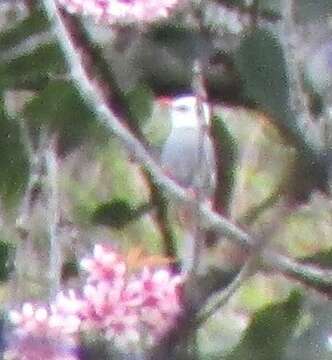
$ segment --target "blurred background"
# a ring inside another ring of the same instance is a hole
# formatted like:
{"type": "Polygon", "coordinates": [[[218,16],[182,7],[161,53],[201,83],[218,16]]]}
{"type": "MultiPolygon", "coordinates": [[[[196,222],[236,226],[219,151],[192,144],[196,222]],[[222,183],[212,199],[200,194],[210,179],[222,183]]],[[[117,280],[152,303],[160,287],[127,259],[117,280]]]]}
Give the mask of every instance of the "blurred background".
{"type": "MultiPolygon", "coordinates": [[[[159,96],[175,96],[192,91],[193,65],[197,58],[201,62],[209,100],[212,104],[217,129],[221,129],[219,159],[224,167],[222,182],[227,198],[221,205],[227,216],[253,234],[276,222],[278,226],[269,238],[271,248],[304,264],[314,264],[325,270],[332,267],[331,236],[331,200],[327,193],[329,168],[321,169],[320,159],[329,159],[331,146],[332,28],[332,1],[293,0],[296,32],[288,35],[295,45],[296,63],[314,126],[310,135],[325,143],[316,163],[310,158],[311,150],[289,107],[290,84],[282,20],[282,2],[277,0],[260,1],[195,1],[194,12],[177,11],[168,19],[137,29],[136,25],[114,26],[98,25],[90,18],[82,19],[82,27],[104,61],[137,130],[137,135],[144,137],[152,155],[157,159],[170,130],[170,111],[153,100],[159,96]],[[280,211],[286,208],[287,216],[278,224],[280,211]]],[[[29,300],[48,300],[50,293],[49,283],[58,276],[61,288],[80,285],[79,259],[87,254],[96,242],[108,242],[125,252],[139,246],[150,260],[154,255],[165,256],[165,237],[156,220],[156,211],[147,206],[153,193],[153,185],[137,163],[126,154],[117,138],[103,128],[72,82],[61,51],[39,2],[17,1],[0,1],[0,297],[3,311],[29,300]],[[55,235],[58,245],[57,262],[52,269],[53,244],[51,240],[55,235]]],[[[228,304],[203,323],[197,334],[197,359],[332,359],[332,327],[331,288],[305,282],[262,265],[262,269],[244,283],[228,304]]],[[[225,279],[237,272],[242,259],[240,250],[223,242],[206,251],[206,264],[225,270],[225,279]]],[[[171,202],[168,207],[169,224],[178,254],[181,252],[185,231],[171,202]]]]}

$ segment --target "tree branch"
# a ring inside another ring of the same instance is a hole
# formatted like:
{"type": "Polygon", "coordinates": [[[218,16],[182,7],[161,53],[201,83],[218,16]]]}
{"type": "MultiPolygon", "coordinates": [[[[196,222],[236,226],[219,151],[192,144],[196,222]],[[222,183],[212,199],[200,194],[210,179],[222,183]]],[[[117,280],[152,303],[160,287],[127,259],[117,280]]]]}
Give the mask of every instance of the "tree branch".
{"type": "Polygon", "coordinates": [[[328,269],[324,269],[316,266],[305,264],[281,254],[279,254],[274,251],[268,248],[264,253],[263,260],[267,267],[280,272],[284,275],[290,278],[299,282],[304,285],[316,290],[320,293],[326,295],[331,299],[332,297],[332,270],[328,269]]]}
{"type": "Polygon", "coordinates": [[[24,123],[24,119],[21,119],[21,132],[22,140],[26,150],[29,155],[30,167],[30,173],[27,186],[22,201],[16,220],[16,228],[19,238],[19,242],[16,249],[15,260],[15,271],[12,277],[12,297],[15,301],[19,301],[23,300],[25,287],[29,274],[28,270],[30,266],[25,255],[31,253],[32,248],[31,227],[31,217],[35,206],[40,197],[41,191],[41,185],[43,173],[43,158],[45,150],[45,135],[43,131],[38,148],[34,151],[32,143],[24,123]]]}
{"type": "Polygon", "coordinates": [[[62,258],[62,254],[59,233],[60,211],[59,186],[59,158],[57,152],[57,134],[51,137],[49,145],[45,154],[45,160],[47,172],[48,184],[47,199],[49,231],[49,266],[50,294],[52,298],[57,294],[60,289],[62,258]]]}
{"type": "Polygon", "coordinates": [[[212,176],[215,169],[208,169],[204,166],[204,162],[206,162],[206,158],[205,151],[207,151],[206,147],[207,125],[206,127],[207,121],[203,103],[207,101],[207,93],[204,84],[204,80],[202,72],[202,66],[201,61],[197,59],[194,64],[194,72],[192,88],[194,94],[196,98],[196,109],[198,124],[198,128],[197,169],[193,181],[197,180],[197,184],[200,184],[195,188],[196,206],[193,210],[195,226],[195,232],[192,240],[192,249],[189,255],[193,257],[190,260],[189,276],[195,277],[198,273],[202,255],[202,251],[204,246],[204,233],[201,228],[201,221],[199,209],[199,205],[203,202],[206,195],[204,191],[207,185],[206,182],[212,182],[209,180],[202,182],[202,179],[206,179],[207,177],[206,171],[210,171],[212,176]]]}
{"type": "Polygon", "coordinates": [[[250,258],[242,268],[235,278],[222,292],[217,298],[215,302],[214,302],[205,310],[203,314],[199,314],[196,321],[196,327],[200,326],[206,321],[217,311],[226,304],[233,295],[251,275],[255,272],[255,268],[257,265],[257,258],[256,254],[250,257],[250,258]]]}
{"type": "Polygon", "coordinates": [[[31,53],[40,47],[49,44],[53,42],[54,40],[51,35],[49,31],[44,31],[30,36],[15,46],[5,50],[2,50],[0,56],[0,62],[7,62],[12,61],[18,58],[31,53]]]}

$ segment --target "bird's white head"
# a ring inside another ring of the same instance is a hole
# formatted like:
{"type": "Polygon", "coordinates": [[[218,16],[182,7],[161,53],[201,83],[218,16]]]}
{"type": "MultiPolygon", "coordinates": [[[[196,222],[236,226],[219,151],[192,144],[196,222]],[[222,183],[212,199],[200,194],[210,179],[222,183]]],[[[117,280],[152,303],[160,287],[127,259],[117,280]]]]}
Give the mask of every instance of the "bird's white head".
{"type": "MultiPolygon", "coordinates": [[[[171,113],[172,129],[177,128],[188,127],[195,128],[200,126],[198,106],[196,97],[188,95],[189,96],[180,96],[173,99],[171,103],[171,113]]],[[[210,112],[209,107],[207,103],[203,103],[202,105],[205,124],[209,124],[210,116],[210,112]]]]}
{"type": "MultiPolygon", "coordinates": [[[[197,100],[195,96],[183,96],[177,97],[172,101],[171,108],[171,114],[172,126],[173,128],[190,127],[199,127],[200,123],[199,119],[199,115],[197,100]]],[[[203,115],[205,123],[209,125],[210,115],[210,111],[209,107],[207,103],[203,103],[203,115]]]]}

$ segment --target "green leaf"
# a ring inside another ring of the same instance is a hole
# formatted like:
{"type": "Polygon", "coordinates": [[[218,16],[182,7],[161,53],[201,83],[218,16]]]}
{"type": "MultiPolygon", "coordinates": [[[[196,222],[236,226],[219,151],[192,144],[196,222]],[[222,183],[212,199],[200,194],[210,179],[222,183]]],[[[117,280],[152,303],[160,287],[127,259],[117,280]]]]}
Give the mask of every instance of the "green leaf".
{"type": "Polygon", "coordinates": [[[0,98],[0,155],[0,196],[6,203],[6,205],[11,206],[15,205],[24,191],[28,179],[29,169],[29,161],[24,147],[21,141],[20,132],[20,127],[16,120],[8,117],[4,109],[4,103],[0,98]]]}
{"type": "Polygon", "coordinates": [[[212,118],[211,134],[214,140],[214,145],[216,152],[217,174],[217,189],[215,195],[215,201],[217,206],[217,210],[220,210],[223,214],[227,213],[230,201],[232,197],[232,193],[235,177],[235,169],[238,151],[236,141],[228,129],[224,121],[219,117],[216,116],[212,118]]]}
{"type": "Polygon", "coordinates": [[[10,61],[0,64],[0,89],[21,87],[22,84],[27,83],[36,83],[37,88],[39,83],[40,82],[45,83],[45,79],[61,74],[64,74],[66,70],[66,66],[60,49],[57,44],[52,43],[41,46],[32,52],[10,61]]]}
{"type": "Polygon", "coordinates": [[[42,11],[36,10],[30,16],[19,22],[16,26],[12,27],[6,31],[0,33],[0,50],[8,49],[13,47],[19,43],[27,40],[28,37],[39,32],[46,31],[49,27],[49,23],[47,18],[42,11]]]}
{"type": "Polygon", "coordinates": [[[65,154],[81,144],[84,141],[89,138],[93,139],[96,135],[102,137],[102,130],[96,120],[96,116],[85,102],[74,85],[67,81],[62,80],[52,82],[25,106],[23,113],[29,124],[32,130],[38,129],[44,125],[48,125],[51,131],[59,133],[59,149],[62,154],[65,154]]]}
{"type": "Polygon", "coordinates": [[[150,118],[152,113],[153,99],[153,94],[150,88],[144,85],[140,85],[129,91],[124,95],[125,101],[128,107],[130,113],[132,117],[136,119],[139,126],[141,126],[150,118]]]}
{"type": "Polygon", "coordinates": [[[289,88],[287,72],[282,50],[279,42],[273,34],[265,30],[257,29],[244,37],[236,54],[235,61],[237,67],[243,81],[244,90],[247,97],[266,111],[279,118],[284,119],[288,112],[289,88]]]}
{"type": "Polygon", "coordinates": [[[92,221],[97,224],[106,225],[118,229],[122,228],[131,222],[138,219],[143,214],[150,209],[151,205],[148,203],[144,203],[138,206],[134,206],[127,201],[122,199],[114,199],[116,200],[99,205],[92,215],[92,221]]]}
{"type": "Polygon", "coordinates": [[[235,63],[243,83],[244,90],[244,94],[248,102],[255,105],[262,111],[267,113],[270,119],[278,128],[283,136],[299,150],[309,156],[309,163],[318,160],[314,159],[315,151],[304,135],[296,114],[293,113],[289,105],[289,98],[290,92],[287,68],[281,46],[278,40],[271,32],[261,29],[256,29],[244,37],[235,55],[235,63]]]}
{"type": "Polygon", "coordinates": [[[227,360],[278,360],[282,359],[287,344],[300,316],[301,304],[302,297],[299,293],[294,291],[286,301],[270,305],[259,311],[255,314],[241,341],[225,358],[227,360]]]}
{"type": "Polygon", "coordinates": [[[14,250],[12,245],[5,241],[1,240],[0,241],[0,282],[3,282],[8,280],[10,273],[13,269],[13,258],[14,250]]]}

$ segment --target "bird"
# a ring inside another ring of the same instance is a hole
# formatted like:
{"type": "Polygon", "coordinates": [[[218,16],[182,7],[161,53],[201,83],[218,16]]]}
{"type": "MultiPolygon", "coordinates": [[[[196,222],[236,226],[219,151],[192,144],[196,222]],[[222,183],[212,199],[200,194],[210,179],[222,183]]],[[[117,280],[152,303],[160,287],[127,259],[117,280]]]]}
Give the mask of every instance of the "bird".
{"type": "Polygon", "coordinates": [[[202,102],[202,110],[200,115],[199,107],[196,96],[192,95],[183,95],[170,99],[162,98],[162,102],[169,104],[170,108],[171,130],[169,135],[163,146],[161,153],[161,166],[169,176],[181,186],[185,188],[200,192],[201,198],[207,198],[212,196],[215,185],[215,158],[213,145],[208,132],[208,128],[210,120],[210,110],[207,102],[202,102]],[[201,115],[203,121],[199,120],[201,115]]]}
{"type": "MultiPolygon", "coordinates": [[[[210,120],[210,109],[207,102],[198,103],[197,97],[193,95],[182,95],[174,98],[162,99],[162,102],[170,106],[171,131],[161,151],[161,165],[167,175],[193,195],[196,196],[198,201],[209,201],[214,193],[215,183],[215,157],[213,144],[208,132],[208,128],[210,120]]],[[[182,269],[189,272],[194,266],[194,247],[195,237],[199,236],[202,240],[202,249],[206,243],[206,234],[197,235],[202,232],[197,226],[197,218],[193,209],[187,206],[176,208],[180,222],[184,229],[182,247],[180,251],[180,258],[182,258],[182,269]]]]}

